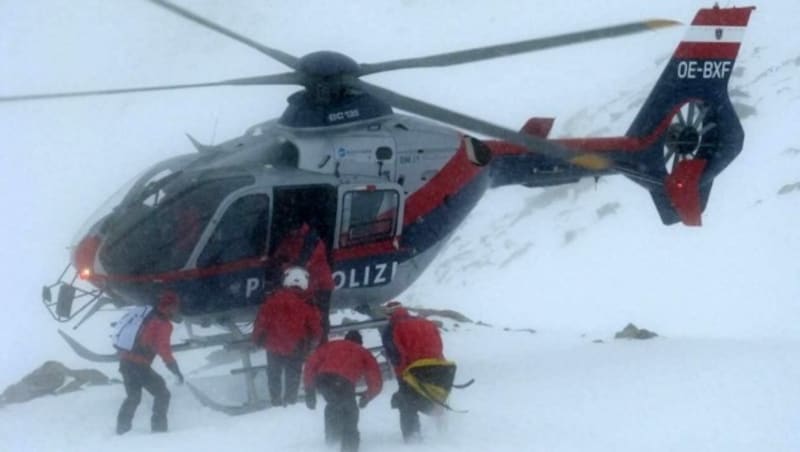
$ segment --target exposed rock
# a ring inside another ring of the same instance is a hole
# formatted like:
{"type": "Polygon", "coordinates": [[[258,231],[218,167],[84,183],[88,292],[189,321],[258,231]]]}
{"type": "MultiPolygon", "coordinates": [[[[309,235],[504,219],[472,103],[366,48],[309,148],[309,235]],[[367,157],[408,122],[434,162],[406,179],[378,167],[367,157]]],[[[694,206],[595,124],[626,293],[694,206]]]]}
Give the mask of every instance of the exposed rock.
{"type": "Polygon", "coordinates": [[[504,261],[499,264],[499,267],[502,268],[506,267],[510,263],[520,257],[526,254],[528,250],[533,246],[533,242],[527,242],[521,247],[512,252],[504,261]]]}
{"type": "Polygon", "coordinates": [[[782,195],[787,194],[793,191],[800,191],[800,182],[792,184],[787,184],[780,188],[777,194],[782,195]]]}
{"type": "Polygon", "coordinates": [[[614,337],[616,339],[648,339],[659,336],[657,334],[651,331],[645,329],[641,329],[637,328],[633,323],[629,323],[624,329],[616,333],[614,337]]]}
{"type": "Polygon", "coordinates": [[[532,334],[536,334],[536,330],[531,328],[514,328],[506,327],[502,330],[509,332],[526,332],[532,334]]]}
{"type": "Polygon", "coordinates": [[[106,375],[96,369],[69,369],[61,363],[56,361],[48,361],[24,377],[18,382],[7,387],[0,396],[0,405],[25,402],[37,397],[48,395],[57,395],[77,390],[86,385],[104,385],[118,381],[109,379],[106,375]]]}
{"type": "Polygon", "coordinates": [[[605,204],[596,210],[596,213],[599,220],[609,215],[612,215],[616,213],[620,207],[620,203],[616,202],[611,202],[605,204]]]}
{"type": "Polygon", "coordinates": [[[579,229],[575,229],[569,230],[564,233],[564,238],[563,245],[565,246],[573,242],[582,231],[584,229],[580,228],[579,229]]]}
{"type": "Polygon", "coordinates": [[[734,102],[733,105],[736,112],[742,120],[743,119],[756,115],[757,111],[755,107],[739,102],[734,102]]]}
{"type": "Polygon", "coordinates": [[[456,311],[447,309],[442,310],[422,308],[407,308],[412,312],[424,317],[436,316],[451,319],[458,322],[470,323],[474,323],[473,321],[464,315],[456,311]]]}

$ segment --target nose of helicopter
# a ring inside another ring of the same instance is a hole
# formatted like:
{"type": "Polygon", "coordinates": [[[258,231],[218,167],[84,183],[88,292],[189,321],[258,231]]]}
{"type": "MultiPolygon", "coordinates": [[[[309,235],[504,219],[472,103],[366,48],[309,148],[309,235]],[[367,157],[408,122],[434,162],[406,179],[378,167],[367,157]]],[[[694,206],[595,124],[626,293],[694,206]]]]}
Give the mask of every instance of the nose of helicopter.
{"type": "Polygon", "coordinates": [[[79,277],[84,280],[86,280],[92,277],[94,273],[94,263],[101,241],[100,237],[93,234],[91,234],[84,237],[79,243],[75,249],[73,255],[73,263],[78,272],[79,277]]]}

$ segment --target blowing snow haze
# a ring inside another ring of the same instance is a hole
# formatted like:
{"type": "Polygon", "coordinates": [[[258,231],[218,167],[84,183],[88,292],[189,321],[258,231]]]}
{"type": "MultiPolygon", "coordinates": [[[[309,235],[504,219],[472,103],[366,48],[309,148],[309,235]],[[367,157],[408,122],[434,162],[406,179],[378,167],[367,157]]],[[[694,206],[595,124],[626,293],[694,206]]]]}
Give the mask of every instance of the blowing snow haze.
{"type": "MultiPolygon", "coordinates": [[[[800,311],[800,139],[796,133],[800,109],[800,39],[796,34],[799,2],[774,0],[756,3],[728,89],[745,131],[744,150],[716,180],[701,228],[663,226],[647,192],[620,175],[542,190],[508,186],[488,193],[418,281],[401,297],[407,305],[455,310],[494,327],[464,326],[444,333],[445,352],[459,363],[463,380],[474,375],[479,383],[452,400],[471,413],[452,418],[448,433],[433,432],[419,450],[799,450],[800,392],[797,388],[800,311]],[[620,345],[609,338],[629,322],[659,332],[660,340],[620,345]],[[504,332],[503,328],[537,330],[536,335],[504,332]]],[[[0,330],[3,361],[0,388],[4,388],[47,360],[58,360],[73,368],[89,367],[66,346],[56,332],[59,326],[40,305],[41,285],[52,283],[67,263],[67,249],[85,220],[116,190],[154,162],[195,149],[183,134],[217,143],[241,134],[249,126],[280,115],[294,87],[230,87],[0,105],[0,205],[5,207],[2,293],[5,299],[6,326],[0,330]]],[[[0,95],[211,81],[281,72],[286,68],[253,50],[142,1],[84,1],[79,6],[67,1],[9,2],[0,7],[0,95]]],[[[651,18],[666,18],[688,23],[698,9],[712,3],[686,0],[648,4],[632,0],[607,1],[602,8],[590,1],[537,2],[365,1],[344,2],[181,2],[188,8],[257,41],[295,55],[334,49],[365,63],[432,54],[651,18]]],[[[556,116],[552,137],[618,136],[627,129],[687,27],[672,29],[447,68],[406,70],[370,76],[369,82],[516,130],[531,116],[556,116]]],[[[321,437],[321,413],[298,407],[231,418],[203,408],[188,394],[172,386],[171,434],[156,439],[141,429],[122,439],[112,435],[113,417],[124,392],[119,385],[0,408],[0,434],[13,450],[101,450],[263,448],[265,434],[282,450],[326,450],[321,437]]],[[[396,384],[389,380],[383,394],[361,414],[362,450],[404,450],[388,400],[396,384]]],[[[86,325],[74,334],[97,350],[108,350],[108,325],[86,325]]],[[[150,401],[145,397],[136,419],[146,419],[150,401]]],[[[96,367],[117,378],[115,365],[96,367]]]]}

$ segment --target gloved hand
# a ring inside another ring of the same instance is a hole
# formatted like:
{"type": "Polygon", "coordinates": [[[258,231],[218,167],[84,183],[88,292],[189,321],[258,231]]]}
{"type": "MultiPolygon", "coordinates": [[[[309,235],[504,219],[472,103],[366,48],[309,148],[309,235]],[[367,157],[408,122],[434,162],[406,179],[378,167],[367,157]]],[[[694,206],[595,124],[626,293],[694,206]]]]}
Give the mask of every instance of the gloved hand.
{"type": "Polygon", "coordinates": [[[363,394],[359,396],[358,406],[362,409],[366,407],[370,400],[367,396],[366,394],[363,394]]]}
{"type": "Polygon", "coordinates": [[[316,394],[314,390],[310,390],[306,392],[305,397],[305,403],[308,409],[314,410],[316,406],[317,399],[316,398],[316,394]]]}
{"type": "Polygon", "coordinates": [[[177,377],[177,381],[178,385],[182,385],[184,382],[184,378],[178,366],[177,362],[173,362],[169,364],[168,363],[167,368],[177,377]]]}

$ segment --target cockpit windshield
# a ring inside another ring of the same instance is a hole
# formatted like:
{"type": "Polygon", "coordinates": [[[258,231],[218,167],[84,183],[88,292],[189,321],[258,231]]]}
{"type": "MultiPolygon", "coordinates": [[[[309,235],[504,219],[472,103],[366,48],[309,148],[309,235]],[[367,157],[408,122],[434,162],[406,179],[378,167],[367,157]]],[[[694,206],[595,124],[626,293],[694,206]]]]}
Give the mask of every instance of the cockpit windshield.
{"type": "Polygon", "coordinates": [[[121,187],[100,206],[84,223],[78,231],[72,242],[74,248],[87,234],[91,230],[98,225],[99,222],[113,212],[121,203],[142,190],[145,189],[154,182],[181,171],[184,167],[198,159],[197,155],[192,154],[175,157],[157,164],[140,173],[121,187]]]}
{"type": "Polygon", "coordinates": [[[181,269],[185,266],[203,231],[223,200],[234,191],[254,183],[253,176],[239,175],[196,181],[194,177],[182,177],[183,172],[179,171],[158,178],[154,178],[135,195],[125,200],[108,219],[103,226],[106,240],[99,256],[104,267],[109,273],[133,275],[153,274],[181,269]]]}

